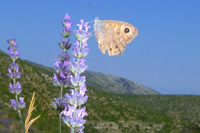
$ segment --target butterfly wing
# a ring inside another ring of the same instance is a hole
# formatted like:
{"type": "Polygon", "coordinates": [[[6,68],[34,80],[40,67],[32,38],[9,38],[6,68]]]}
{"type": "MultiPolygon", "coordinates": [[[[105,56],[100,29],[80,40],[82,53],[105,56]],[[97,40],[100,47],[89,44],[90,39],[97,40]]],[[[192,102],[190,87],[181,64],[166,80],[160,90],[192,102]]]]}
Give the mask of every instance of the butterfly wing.
{"type": "Polygon", "coordinates": [[[95,37],[97,41],[99,48],[100,50],[101,48],[101,52],[105,54],[105,51],[108,50],[108,55],[111,56],[116,56],[124,52],[125,49],[127,44],[134,40],[134,38],[138,35],[138,31],[136,27],[135,27],[130,24],[121,21],[107,20],[98,21],[100,20],[96,21],[95,20],[94,29],[95,33],[95,37]]]}

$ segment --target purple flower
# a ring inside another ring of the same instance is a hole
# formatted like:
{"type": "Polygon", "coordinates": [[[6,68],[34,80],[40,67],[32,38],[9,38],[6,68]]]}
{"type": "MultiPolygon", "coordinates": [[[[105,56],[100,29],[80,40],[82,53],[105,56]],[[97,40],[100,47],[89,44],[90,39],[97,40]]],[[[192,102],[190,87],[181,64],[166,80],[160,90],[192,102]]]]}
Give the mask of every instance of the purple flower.
{"type": "MultiPolygon", "coordinates": [[[[78,25],[79,26],[79,30],[74,30],[74,34],[76,38],[76,43],[73,45],[72,54],[73,55],[72,62],[69,61],[70,57],[66,50],[70,48],[72,44],[69,43],[69,40],[62,40],[58,42],[59,46],[64,50],[63,52],[58,54],[59,59],[55,60],[55,69],[56,73],[54,75],[53,80],[53,84],[57,87],[61,87],[60,98],[54,98],[54,100],[52,103],[52,107],[53,107],[60,110],[65,106],[65,110],[60,113],[61,114],[65,115],[62,118],[63,122],[70,127],[73,128],[76,133],[83,133],[84,125],[86,121],[82,118],[88,114],[85,112],[85,108],[80,108],[83,104],[87,101],[88,97],[85,93],[87,91],[86,87],[85,82],[86,81],[85,76],[80,76],[80,74],[84,72],[88,67],[85,63],[85,57],[88,53],[89,49],[84,47],[88,46],[87,45],[87,41],[91,34],[88,30],[90,27],[88,22],[84,23],[84,22],[82,19],[78,25]],[[65,98],[62,98],[62,93],[63,87],[67,87],[68,86],[74,89],[70,89],[71,94],[65,94],[65,98]],[[77,108],[79,105],[79,109],[77,109],[77,108]]],[[[69,29],[72,27],[72,23],[74,23],[70,20],[70,16],[66,13],[65,18],[62,22],[63,26],[62,35],[64,38],[68,38],[71,34],[73,32],[69,29]]]]}
{"type": "Polygon", "coordinates": [[[71,90],[71,94],[69,95],[70,94],[65,94],[65,97],[67,101],[69,104],[69,105],[73,106],[73,105],[77,104],[77,106],[80,106],[86,102],[87,102],[88,96],[84,96],[85,93],[79,93],[81,92],[77,91],[76,96],[73,90],[71,90]]]}
{"type": "Polygon", "coordinates": [[[60,67],[60,63],[59,59],[55,59],[55,64],[54,62],[55,67],[60,67]]]}
{"type": "Polygon", "coordinates": [[[9,78],[13,79],[13,84],[9,83],[9,85],[8,85],[10,89],[8,90],[15,95],[15,99],[11,99],[10,102],[11,100],[11,108],[14,110],[18,110],[19,115],[23,130],[25,133],[25,130],[21,114],[21,111],[20,110],[25,107],[25,105],[24,98],[20,97],[18,100],[18,93],[19,95],[22,91],[22,88],[20,82],[19,84],[19,80],[16,84],[16,79],[21,77],[21,72],[19,72],[19,65],[17,64],[15,64],[15,59],[16,61],[19,57],[19,52],[17,50],[18,46],[16,44],[16,40],[14,39],[10,39],[6,41],[11,45],[8,48],[9,52],[8,56],[12,58],[13,63],[9,65],[8,71],[9,73],[7,74],[9,78]]]}
{"type": "Polygon", "coordinates": [[[75,47],[72,49],[72,53],[76,58],[80,58],[80,59],[86,56],[87,56],[89,49],[88,48],[80,49],[79,47],[75,47]]]}
{"type": "Polygon", "coordinates": [[[64,63],[62,62],[59,61],[61,60],[55,59],[55,70],[57,74],[60,74],[61,72],[65,74],[66,76],[70,71],[68,70],[67,63],[69,61],[65,60],[64,59],[64,63]]]}
{"type": "Polygon", "coordinates": [[[80,87],[81,85],[85,83],[86,79],[85,80],[85,76],[78,76],[72,77],[74,76],[70,75],[70,81],[72,85],[76,88],[80,87]]]}
{"type": "Polygon", "coordinates": [[[61,62],[68,61],[70,59],[70,55],[66,52],[68,51],[63,51],[62,53],[58,53],[58,58],[59,58],[61,62]]]}
{"type": "Polygon", "coordinates": [[[81,23],[76,25],[79,27],[79,30],[82,30],[84,24],[84,20],[82,18],[80,21],[80,22],[81,23]]]}
{"type": "Polygon", "coordinates": [[[14,61],[13,63],[8,66],[10,67],[12,71],[18,72],[19,68],[19,65],[17,63],[16,65],[14,61]]]}
{"type": "Polygon", "coordinates": [[[16,41],[14,37],[13,39],[10,39],[6,41],[11,45],[14,45],[16,41]]]}
{"type": "Polygon", "coordinates": [[[74,110],[73,106],[69,106],[70,105],[66,106],[65,107],[64,111],[61,112],[61,114],[63,114],[65,116],[72,116],[74,111],[74,110]],[[67,112],[67,108],[68,106],[68,111],[67,112]]]}
{"type": "Polygon", "coordinates": [[[17,84],[13,84],[9,83],[9,85],[8,85],[10,89],[9,90],[10,92],[16,95],[20,94],[22,92],[21,85],[18,80],[17,84]]]}
{"type": "Polygon", "coordinates": [[[9,53],[9,57],[14,61],[18,59],[19,57],[19,52],[17,50],[18,46],[16,44],[16,40],[14,39],[10,39],[6,41],[11,45],[8,47],[9,53]]]}
{"type": "Polygon", "coordinates": [[[65,38],[67,38],[71,35],[72,31],[66,28],[62,28],[64,29],[61,31],[62,36],[65,38]]]}
{"type": "Polygon", "coordinates": [[[84,24],[85,30],[86,31],[88,31],[89,28],[91,28],[91,26],[88,26],[89,22],[87,22],[84,24]]]}
{"type": "Polygon", "coordinates": [[[82,41],[84,39],[88,39],[91,35],[92,34],[83,30],[74,30],[74,32],[75,36],[78,41],[82,41]]]}
{"type": "Polygon", "coordinates": [[[56,109],[61,111],[62,110],[63,110],[65,106],[67,106],[66,98],[65,97],[63,98],[54,98],[54,100],[51,105],[52,107],[56,109]]]}
{"type": "Polygon", "coordinates": [[[79,30],[74,30],[74,34],[77,40],[81,42],[83,40],[87,41],[86,40],[91,36],[91,33],[88,32],[88,28],[90,28],[90,26],[88,26],[88,23],[85,23],[85,25],[83,20],[80,20],[80,24],[77,24],[78,27],[79,25],[79,30]],[[83,30],[83,25],[85,28],[85,30],[83,30]]]}
{"type": "Polygon", "coordinates": [[[71,40],[69,38],[68,41],[66,41],[62,39],[63,40],[58,42],[58,43],[61,48],[67,50],[71,47],[72,44],[68,42],[71,40]]]}
{"type": "Polygon", "coordinates": [[[64,17],[66,18],[64,19],[69,19],[70,21],[70,17],[67,13],[64,17]]]}
{"type": "Polygon", "coordinates": [[[78,72],[81,73],[83,72],[89,67],[83,63],[73,62],[69,62],[68,64],[68,68],[71,72],[75,74],[76,73],[78,72]]]}
{"type": "Polygon", "coordinates": [[[84,84],[80,86],[78,90],[79,91],[81,95],[85,95],[86,90],[87,92],[86,85],[84,84]]]}
{"type": "Polygon", "coordinates": [[[72,75],[70,75],[70,81],[73,89],[70,89],[71,94],[65,94],[66,99],[69,104],[62,113],[65,117],[62,118],[63,122],[70,127],[74,129],[75,132],[83,133],[84,126],[83,126],[85,123],[87,121],[82,118],[88,114],[85,112],[85,108],[77,109],[77,107],[80,107],[87,101],[88,97],[85,93],[87,89],[86,90],[85,80],[86,82],[85,76],[80,76],[80,74],[84,72],[88,67],[85,63],[85,57],[88,53],[89,49],[84,47],[88,46],[87,45],[87,41],[88,39],[91,35],[92,34],[87,31],[91,27],[87,25],[90,23],[86,22],[85,25],[83,20],[81,20],[79,25],[78,23],[77,26],[79,26],[79,30],[74,30],[74,34],[76,38],[76,41],[73,46],[72,52],[73,58],[72,57],[72,62],[66,62],[66,64],[72,75]]]}
{"type": "Polygon", "coordinates": [[[19,72],[19,66],[17,63],[16,65],[14,61],[13,63],[9,65],[8,72],[10,73],[7,74],[9,78],[14,79],[20,78],[21,74],[21,72],[19,72]]]}
{"type": "Polygon", "coordinates": [[[11,99],[11,108],[14,110],[19,110],[25,107],[25,105],[24,98],[20,97],[19,100],[18,104],[15,99],[11,99]]]}
{"type": "Polygon", "coordinates": [[[63,54],[59,54],[58,57],[60,57],[60,60],[58,59],[55,60],[55,68],[56,74],[54,74],[53,81],[53,85],[57,87],[66,87],[70,85],[69,76],[70,72],[67,66],[67,62],[69,61],[67,61],[70,57],[67,53],[63,51],[63,54]],[[62,62],[59,61],[62,60],[62,62]]]}
{"type": "Polygon", "coordinates": [[[18,109],[21,109],[25,107],[25,105],[24,98],[21,97],[19,98],[18,109]]]}
{"type": "Polygon", "coordinates": [[[71,28],[71,27],[73,23],[70,19],[70,17],[67,13],[65,16],[65,20],[63,21],[64,20],[61,21],[64,27],[68,29],[71,28]]]}
{"type": "Polygon", "coordinates": [[[10,100],[11,102],[11,107],[13,110],[17,110],[18,105],[17,104],[15,100],[16,99],[12,99],[10,100]]]}
{"type": "Polygon", "coordinates": [[[64,22],[63,20],[61,21],[64,28],[63,29],[61,32],[63,37],[66,38],[67,38],[71,35],[72,31],[70,29],[73,23],[70,19],[70,17],[67,13],[65,16],[64,22]]]}
{"type": "Polygon", "coordinates": [[[70,85],[69,78],[68,74],[66,77],[63,73],[60,73],[60,75],[54,74],[53,81],[53,85],[57,87],[66,87],[70,85]]]}
{"type": "Polygon", "coordinates": [[[87,43],[87,39],[83,39],[82,42],[82,48],[86,48],[84,47],[88,46],[87,43]]]}
{"type": "Polygon", "coordinates": [[[75,111],[74,113],[75,109],[73,106],[69,106],[67,107],[69,108],[65,107],[65,110],[60,113],[64,115],[64,117],[62,117],[63,122],[70,127],[75,128],[73,129],[77,132],[82,131],[85,127],[83,126],[86,122],[87,121],[82,118],[88,115],[87,114],[85,111],[86,109],[85,107],[80,109],[76,109],[76,113],[75,111]],[[75,113],[75,116],[72,115],[75,113]]]}
{"type": "MultiPolygon", "coordinates": [[[[70,56],[66,50],[68,50],[71,46],[70,39],[66,40],[67,39],[62,39],[62,40],[58,42],[58,46],[59,45],[61,49],[63,49],[62,53],[58,53],[58,59],[55,60],[55,69],[56,73],[54,73],[53,81],[53,85],[60,88],[60,97],[58,98],[54,98],[54,100],[51,105],[54,108],[58,110],[59,110],[59,114],[64,108],[64,106],[67,106],[66,98],[62,96],[63,90],[63,88],[67,88],[66,87],[71,85],[70,80],[70,71],[67,66],[68,61],[70,58],[70,56]]],[[[66,13],[64,21],[62,20],[63,29],[62,29],[61,33],[64,38],[68,38],[71,34],[72,32],[73,31],[69,29],[72,27],[72,23],[74,23],[70,20],[70,16],[67,14],[66,13]]],[[[61,130],[61,128],[59,128],[59,133],[61,130]]],[[[61,117],[59,117],[60,122],[61,120],[61,117]]],[[[59,123],[59,124],[60,125],[62,123],[59,123]]]]}
{"type": "Polygon", "coordinates": [[[16,71],[11,69],[12,68],[8,68],[9,73],[7,75],[9,78],[14,79],[20,78],[21,74],[21,72],[17,72],[19,71],[17,69],[16,71]]]}
{"type": "Polygon", "coordinates": [[[14,45],[10,45],[8,48],[8,49],[12,54],[12,52],[17,50],[18,47],[15,43],[14,45]]]}
{"type": "Polygon", "coordinates": [[[18,59],[19,57],[19,52],[15,50],[17,49],[10,48],[10,52],[8,56],[14,61],[18,59]]]}

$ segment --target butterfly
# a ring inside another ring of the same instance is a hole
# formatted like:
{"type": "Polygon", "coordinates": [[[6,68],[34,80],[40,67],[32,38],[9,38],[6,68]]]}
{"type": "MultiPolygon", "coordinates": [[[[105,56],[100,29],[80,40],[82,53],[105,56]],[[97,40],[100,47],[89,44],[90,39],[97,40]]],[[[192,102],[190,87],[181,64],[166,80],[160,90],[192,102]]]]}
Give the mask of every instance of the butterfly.
{"type": "Polygon", "coordinates": [[[105,54],[106,50],[108,51],[108,55],[111,56],[116,56],[123,53],[126,48],[126,45],[134,40],[134,38],[138,35],[138,31],[137,28],[132,25],[125,22],[112,20],[99,20],[97,16],[94,21],[94,27],[95,37],[97,41],[99,49],[100,49],[103,54],[105,54]]]}

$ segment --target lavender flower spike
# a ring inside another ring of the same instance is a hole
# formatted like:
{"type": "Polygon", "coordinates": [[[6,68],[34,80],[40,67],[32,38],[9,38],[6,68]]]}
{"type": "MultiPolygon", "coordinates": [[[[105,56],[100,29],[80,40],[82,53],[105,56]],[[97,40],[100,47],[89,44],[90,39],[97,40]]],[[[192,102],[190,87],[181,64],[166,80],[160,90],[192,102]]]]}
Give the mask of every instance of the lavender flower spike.
{"type": "Polygon", "coordinates": [[[20,97],[18,100],[18,95],[22,92],[21,85],[18,80],[17,84],[16,81],[16,79],[20,78],[21,74],[21,72],[19,72],[19,65],[14,62],[19,58],[19,52],[17,50],[18,46],[16,44],[16,40],[14,39],[10,39],[6,41],[10,44],[8,48],[9,52],[8,56],[12,59],[13,63],[9,65],[8,71],[9,73],[7,75],[9,78],[13,80],[13,84],[9,83],[8,87],[10,88],[9,91],[15,95],[15,99],[11,99],[11,107],[13,110],[17,110],[18,112],[22,127],[22,128],[24,132],[25,133],[25,129],[22,118],[21,113],[21,111],[20,110],[25,107],[25,105],[24,98],[20,97]]]}
{"type": "Polygon", "coordinates": [[[75,133],[74,132],[78,133],[83,133],[83,129],[86,127],[82,126],[85,124],[86,120],[82,119],[88,114],[85,112],[86,108],[84,107],[80,107],[87,101],[88,97],[85,93],[87,91],[86,86],[85,84],[86,80],[85,76],[81,76],[81,72],[82,74],[88,67],[85,63],[85,57],[88,53],[89,49],[87,47],[86,49],[88,39],[91,35],[91,33],[87,31],[90,27],[86,21],[85,25],[83,20],[80,20],[80,24],[76,25],[79,26],[79,30],[74,30],[74,34],[76,38],[76,42],[74,43],[72,51],[72,55],[74,56],[73,61],[74,62],[66,62],[66,64],[71,72],[70,78],[71,86],[74,89],[70,89],[71,94],[65,94],[65,97],[69,105],[67,106],[63,112],[60,113],[64,115],[65,116],[61,118],[65,124],[71,128],[71,133],[75,133]],[[76,108],[79,107],[78,109],[76,108]]]}
{"type": "Polygon", "coordinates": [[[65,97],[63,97],[63,89],[64,89],[69,86],[70,86],[70,80],[69,75],[70,77],[70,71],[67,66],[68,61],[69,63],[70,56],[67,51],[68,50],[69,50],[72,44],[70,43],[70,39],[66,40],[70,36],[72,32],[71,28],[73,23],[70,19],[70,17],[67,13],[65,16],[65,19],[61,21],[63,26],[63,30],[61,32],[62,36],[65,38],[58,42],[58,44],[63,51],[59,53],[58,54],[58,59],[55,60],[55,71],[53,79],[53,85],[58,88],[60,88],[60,94],[58,98],[54,98],[54,100],[51,105],[53,105],[51,106],[59,111],[59,129],[58,127],[59,131],[57,132],[61,133],[61,127],[62,117],[60,113],[64,108],[64,106],[67,106],[68,104],[65,97]]]}

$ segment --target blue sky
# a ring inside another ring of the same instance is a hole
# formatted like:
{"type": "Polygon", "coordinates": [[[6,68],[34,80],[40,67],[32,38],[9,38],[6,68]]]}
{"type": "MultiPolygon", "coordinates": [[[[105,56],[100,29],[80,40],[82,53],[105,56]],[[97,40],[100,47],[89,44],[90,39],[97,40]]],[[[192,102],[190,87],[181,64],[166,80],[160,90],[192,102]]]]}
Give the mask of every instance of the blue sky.
{"type": "MultiPolygon", "coordinates": [[[[200,95],[200,8],[200,0],[169,0],[165,1],[151,0],[147,1],[141,0],[136,1],[134,0],[79,0],[61,0],[57,1],[53,0],[19,0],[8,0],[4,1],[0,1],[0,49],[7,53],[7,44],[6,40],[12,38],[16,38],[21,58],[28,60],[47,66],[54,67],[54,59],[57,58],[57,53],[61,51],[57,43],[62,38],[60,32],[62,29],[61,21],[67,12],[75,23],[79,23],[80,18],[86,21],[93,21],[96,16],[88,5],[89,1],[98,14],[99,19],[118,20],[127,22],[138,28],[139,34],[133,42],[129,44],[122,55],[111,57],[102,54],[99,50],[94,36],[87,41],[90,49],[89,54],[86,58],[86,62],[90,70],[119,76],[138,82],[163,94],[195,94],[200,95]]],[[[74,42],[74,36],[71,37],[71,42],[74,42]]],[[[73,29],[77,28],[74,24],[73,29]]]]}

